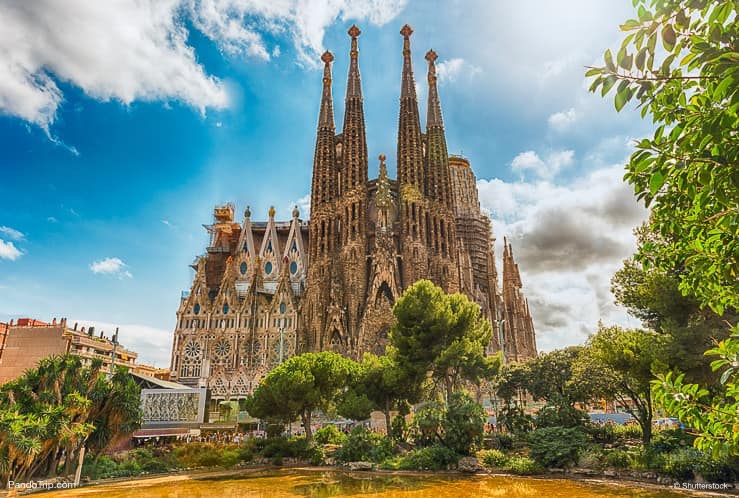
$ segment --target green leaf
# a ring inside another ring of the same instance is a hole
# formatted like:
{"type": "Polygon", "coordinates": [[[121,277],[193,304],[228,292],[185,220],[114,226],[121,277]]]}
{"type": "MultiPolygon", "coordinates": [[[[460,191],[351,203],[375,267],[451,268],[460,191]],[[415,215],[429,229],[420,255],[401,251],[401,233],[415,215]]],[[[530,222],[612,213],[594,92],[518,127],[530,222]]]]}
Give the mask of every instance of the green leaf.
{"type": "Polygon", "coordinates": [[[608,92],[614,85],[618,79],[615,75],[608,75],[610,76],[606,77],[603,84],[602,93],[603,96],[607,94],[608,92]]]}
{"type": "Polygon", "coordinates": [[[640,70],[644,70],[644,65],[646,57],[647,52],[647,48],[645,47],[638,51],[638,52],[635,59],[636,67],[640,70]]]}
{"type": "Polygon", "coordinates": [[[674,48],[676,43],[676,34],[672,25],[667,23],[663,28],[661,34],[664,48],[670,53],[674,48]]]}
{"type": "Polygon", "coordinates": [[[607,67],[609,71],[614,72],[617,70],[615,65],[613,61],[612,53],[611,53],[610,49],[607,49],[604,55],[604,59],[607,67]]]}
{"type": "Polygon", "coordinates": [[[665,181],[665,177],[663,175],[660,171],[655,171],[652,175],[649,184],[650,192],[653,196],[658,192],[663,185],[665,181]]]}
{"type": "Polygon", "coordinates": [[[615,107],[617,111],[620,111],[624,106],[630,99],[632,95],[632,90],[627,87],[617,93],[615,99],[615,107]]]}

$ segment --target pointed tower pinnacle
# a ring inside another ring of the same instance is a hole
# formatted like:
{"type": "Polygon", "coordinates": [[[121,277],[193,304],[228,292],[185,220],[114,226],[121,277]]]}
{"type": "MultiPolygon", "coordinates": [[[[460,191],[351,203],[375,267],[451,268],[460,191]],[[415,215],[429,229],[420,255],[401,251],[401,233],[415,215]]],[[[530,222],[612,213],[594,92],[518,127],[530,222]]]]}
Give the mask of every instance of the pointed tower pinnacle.
{"type": "Polygon", "coordinates": [[[427,138],[426,157],[426,187],[428,198],[439,202],[440,206],[450,209],[452,208],[451,195],[451,173],[449,163],[449,158],[443,123],[441,108],[437,85],[435,62],[439,56],[433,50],[429,50],[424,58],[428,61],[428,99],[426,140],[427,138]]]}
{"type": "Polygon", "coordinates": [[[326,51],[321,58],[325,65],[324,67],[323,88],[322,98],[319,119],[318,128],[329,128],[333,130],[335,128],[334,121],[331,84],[332,84],[331,69],[330,65],[334,58],[333,54],[329,51],[326,51]]]}
{"type": "Polygon", "coordinates": [[[367,180],[368,160],[361,82],[358,60],[359,53],[357,39],[362,32],[355,24],[347,31],[351,38],[350,61],[345,102],[345,109],[342,139],[342,166],[340,192],[340,196],[355,188],[366,184],[367,180]]]}
{"type": "Polygon", "coordinates": [[[428,96],[427,129],[438,127],[443,128],[443,122],[440,102],[438,94],[435,62],[438,58],[437,53],[433,50],[429,50],[426,54],[425,59],[429,62],[428,75],[429,92],[428,96]]]}
{"type": "Polygon", "coordinates": [[[412,28],[406,24],[399,33],[404,37],[403,46],[403,63],[401,87],[398,140],[398,157],[397,162],[398,180],[401,185],[406,184],[414,185],[423,196],[424,192],[423,163],[423,149],[416,91],[412,67],[410,44],[410,37],[413,32],[412,28]]]}

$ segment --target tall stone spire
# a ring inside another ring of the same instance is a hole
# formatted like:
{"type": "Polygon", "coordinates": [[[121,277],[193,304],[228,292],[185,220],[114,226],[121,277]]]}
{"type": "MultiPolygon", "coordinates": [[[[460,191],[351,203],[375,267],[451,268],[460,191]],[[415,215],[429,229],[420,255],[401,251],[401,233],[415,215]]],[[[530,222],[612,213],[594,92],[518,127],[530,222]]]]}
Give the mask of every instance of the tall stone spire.
{"type": "Polygon", "coordinates": [[[401,185],[413,185],[418,189],[420,194],[424,194],[423,162],[423,150],[419,112],[412,67],[410,44],[410,37],[413,32],[412,28],[406,24],[399,33],[404,37],[403,48],[403,63],[401,87],[399,121],[397,170],[398,180],[401,185]]]}
{"type": "Polygon", "coordinates": [[[342,195],[346,192],[356,187],[365,185],[367,181],[368,160],[361,82],[358,61],[359,54],[357,40],[361,32],[357,25],[352,25],[348,32],[351,38],[350,61],[346,94],[342,141],[342,170],[340,190],[342,195]]]}
{"type": "Polygon", "coordinates": [[[335,132],[331,87],[332,83],[330,63],[335,59],[330,52],[326,51],[321,58],[324,63],[323,87],[314,157],[311,196],[311,210],[310,249],[312,257],[329,254],[333,240],[333,226],[331,222],[331,213],[326,211],[336,197],[335,165],[336,161],[335,132]]]}
{"type": "Polygon", "coordinates": [[[426,189],[427,195],[431,200],[439,202],[444,208],[451,208],[451,184],[449,162],[440,101],[438,93],[435,62],[439,56],[432,50],[428,50],[425,57],[428,62],[428,102],[426,139],[427,143],[426,156],[426,189]]]}

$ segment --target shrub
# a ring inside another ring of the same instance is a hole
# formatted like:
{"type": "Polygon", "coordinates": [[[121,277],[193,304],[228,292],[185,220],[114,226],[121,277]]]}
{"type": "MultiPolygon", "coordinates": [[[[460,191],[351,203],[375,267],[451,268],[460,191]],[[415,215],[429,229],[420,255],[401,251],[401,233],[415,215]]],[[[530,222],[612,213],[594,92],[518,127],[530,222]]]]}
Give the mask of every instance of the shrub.
{"type": "Polygon", "coordinates": [[[690,448],[677,450],[665,456],[661,473],[670,477],[682,480],[692,480],[694,477],[694,466],[696,466],[699,455],[696,449],[690,448]]]}
{"type": "Polygon", "coordinates": [[[694,472],[701,475],[707,482],[718,483],[723,483],[734,482],[739,475],[739,458],[714,460],[710,455],[701,454],[694,467],[694,472]]]}
{"type": "Polygon", "coordinates": [[[694,439],[694,437],[679,429],[668,429],[664,430],[656,431],[648,447],[653,451],[659,453],[669,453],[675,450],[692,446],[694,439]]]}
{"type": "Polygon", "coordinates": [[[587,469],[599,470],[603,468],[604,464],[604,454],[598,447],[591,447],[580,453],[578,460],[578,466],[587,469]]]}
{"type": "Polygon", "coordinates": [[[91,455],[85,456],[82,473],[94,480],[114,477],[118,477],[118,464],[111,458],[105,455],[99,456],[96,461],[91,455]]]}
{"type": "Polygon", "coordinates": [[[413,426],[415,434],[415,443],[421,446],[429,446],[438,443],[438,434],[441,432],[442,422],[444,414],[443,407],[438,402],[429,402],[415,412],[413,420],[413,426]]]}
{"type": "Polygon", "coordinates": [[[336,460],[341,462],[364,461],[380,462],[392,455],[392,443],[390,439],[382,435],[370,431],[360,426],[353,429],[341,447],[337,451],[335,455],[336,460]]]}
{"type": "Polygon", "coordinates": [[[509,460],[508,456],[501,451],[496,449],[489,450],[482,450],[477,453],[478,460],[486,467],[491,468],[502,468],[506,466],[509,460]]]}
{"type": "Polygon", "coordinates": [[[486,417],[482,406],[478,403],[468,394],[464,392],[455,392],[451,397],[443,420],[444,438],[447,447],[462,455],[469,455],[472,448],[481,446],[486,417]]]}
{"type": "Polygon", "coordinates": [[[407,423],[404,416],[396,415],[393,419],[391,423],[391,431],[390,435],[393,440],[397,442],[406,440],[406,435],[408,430],[407,423]]]}
{"type": "Polygon", "coordinates": [[[614,449],[606,452],[605,457],[605,462],[607,466],[612,468],[619,469],[625,469],[629,467],[630,457],[628,452],[624,450],[618,449],[614,449]]]}
{"type": "Polygon", "coordinates": [[[561,426],[568,427],[583,426],[588,419],[587,413],[574,407],[564,406],[557,406],[547,405],[538,411],[534,420],[536,428],[553,427],[561,426]]]}
{"type": "Polygon", "coordinates": [[[315,432],[314,437],[315,442],[319,444],[333,444],[340,445],[345,441],[347,436],[342,432],[334,425],[328,425],[320,429],[315,432]]]}
{"type": "Polygon", "coordinates": [[[398,468],[402,470],[443,470],[458,462],[459,456],[452,450],[444,446],[438,445],[434,445],[429,447],[419,449],[409,453],[401,458],[399,463],[398,468]]]}
{"type": "Polygon", "coordinates": [[[526,457],[514,457],[510,458],[506,467],[505,468],[512,473],[519,475],[531,475],[543,472],[542,467],[533,459],[526,457]]]}
{"type": "Polygon", "coordinates": [[[490,438],[492,448],[500,450],[509,450],[513,448],[513,438],[510,434],[504,433],[497,433],[490,438]]]}
{"type": "Polygon", "coordinates": [[[529,434],[528,439],[530,447],[529,455],[534,458],[537,462],[546,467],[562,467],[567,466],[577,461],[580,452],[586,447],[587,443],[585,434],[578,428],[551,427],[547,428],[538,429],[529,434]]]}

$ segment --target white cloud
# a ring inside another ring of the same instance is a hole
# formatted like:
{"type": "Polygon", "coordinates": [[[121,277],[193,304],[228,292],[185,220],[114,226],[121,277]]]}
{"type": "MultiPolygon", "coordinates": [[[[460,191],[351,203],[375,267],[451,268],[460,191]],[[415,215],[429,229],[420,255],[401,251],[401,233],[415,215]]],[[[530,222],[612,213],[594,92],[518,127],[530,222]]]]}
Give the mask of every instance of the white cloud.
{"type": "Polygon", "coordinates": [[[8,238],[12,240],[18,241],[24,239],[25,235],[21,232],[11,227],[5,226],[0,226],[0,233],[4,234],[8,238]]]}
{"type": "MultiPolygon", "coordinates": [[[[338,19],[367,19],[374,24],[383,24],[394,18],[404,7],[406,0],[253,0],[246,2],[235,0],[112,0],[105,2],[82,0],[39,0],[31,2],[17,0],[0,3],[0,111],[38,125],[47,131],[65,97],[56,82],[63,81],[78,87],[91,97],[103,101],[116,100],[127,105],[135,101],[178,100],[204,112],[206,108],[224,108],[229,100],[224,82],[206,73],[189,44],[188,22],[211,39],[226,53],[232,56],[248,56],[267,60],[271,57],[262,35],[290,36],[303,64],[317,65],[317,54],[321,53],[325,29],[338,19]]],[[[276,57],[280,50],[275,45],[271,53],[276,57]]]]}
{"type": "Polygon", "coordinates": [[[497,244],[496,253],[501,254],[503,236],[512,244],[515,258],[520,265],[525,293],[529,299],[540,349],[548,350],[582,342],[594,330],[598,320],[630,326],[636,325],[622,308],[615,306],[609,290],[611,276],[636,249],[632,230],[646,218],[648,212],[637,203],[629,186],[622,182],[623,166],[614,165],[600,168],[561,186],[545,179],[509,183],[498,179],[478,180],[481,205],[492,213],[497,244]]]}
{"type": "Polygon", "coordinates": [[[119,278],[132,278],[133,276],[127,269],[126,271],[127,265],[122,260],[116,257],[109,257],[102,260],[93,262],[89,266],[92,272],[96,274],[113,275],[119,278]]]}
{"type": "Polygon", "coordinates": [[[47,222],[52,223],[57,223],[58,221],[55,217],[51,216],[47,217],[47,222]]]}
{"type": "Polygon", "coordinates": [[[473,76],[481,72],[481,68],[472,64],[461,58],[455,58],[443,61],[436,66],[437,75],[440,84],[450,83],[456,81],[461,76],[473,76]]]}
{"type": "Polygon", "coordinates": [[[0,259],[6,259],[14,261],[23,255],[23,252],[14,246],[13,242],[10,241],[6,242],[0,239],[0,259]]]}
{"type": "Polygon", "coordinates": [[[553,114],[549,116],[548,120],[548,124],[554,129],[560,131],[566,129],[576,121],[578,117],[578,114],[574,108],[571,108],[566,111],[558,112],[553,114]]]}
{"type": "Polygon", "coordinates": [[[172,338],[173,332],[145,325],[135,324],[116,324],[92,320],[74,319],[67,322],[69,326],[75,323],[80,327],[94,326],[98,335],[102,331],[106,337],[112,338],[117,327],[119,331],[118,341],[122,346],[139,354],[135,363],[151,365],[161,368],[168,368],[170,364],[172,338]]]}
{"type": "Polygon", "coordinates": [[[557,175],[563,168],[572,164],[574,157],[574,150],[569,150],[553,151],[547,157],[545,162],[535,151],[529,150],[519,154],[512,160],[511,165],[512,170],[523,174],[528,171],[533,172],[538,178],[550,178],[557,175]]]}
{"type": "Polygon", "coordinates": [[[300,217],[303,219],[308,219],[310,214],[310,203],[311,197],[309,193],[295,201],[290,204],[290,212],[292,212],[293,207],[297,206],[300,212],[300,217]]]}

